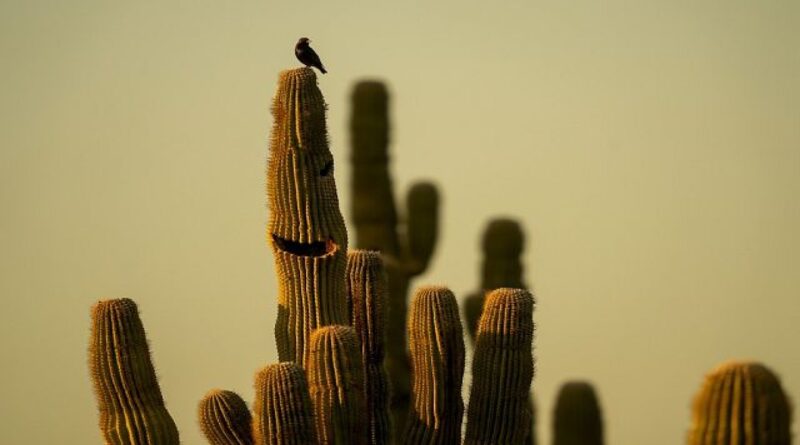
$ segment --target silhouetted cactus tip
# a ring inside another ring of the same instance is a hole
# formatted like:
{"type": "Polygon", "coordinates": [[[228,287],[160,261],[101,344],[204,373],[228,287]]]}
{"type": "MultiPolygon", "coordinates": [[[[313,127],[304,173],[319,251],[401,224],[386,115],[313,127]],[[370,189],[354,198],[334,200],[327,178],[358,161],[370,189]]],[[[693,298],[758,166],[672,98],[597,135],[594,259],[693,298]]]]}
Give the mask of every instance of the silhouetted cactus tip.
{"type": "Polygon", "coordinates": [[[553,417],[553,445],[600,445],[604,444],[602,414],[599,402],[593,386],[589,382],[581,381],[571,381],[562,385],[559,391],[553,417]]]}

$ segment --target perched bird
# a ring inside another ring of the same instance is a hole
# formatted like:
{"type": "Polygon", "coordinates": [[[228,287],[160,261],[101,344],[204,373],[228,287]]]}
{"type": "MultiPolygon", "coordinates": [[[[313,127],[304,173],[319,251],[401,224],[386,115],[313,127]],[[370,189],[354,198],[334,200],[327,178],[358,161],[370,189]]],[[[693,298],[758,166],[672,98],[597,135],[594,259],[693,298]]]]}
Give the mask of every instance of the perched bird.
{"type": "Polygon", "coordinates": [[[310,40],[305,37],[301,37],[298,41],[295,47],[295,54],[298,60],[307,66],[317,67],[323,74],[327,73],[319,57],[313,49],[309,45],[310,40]]]}

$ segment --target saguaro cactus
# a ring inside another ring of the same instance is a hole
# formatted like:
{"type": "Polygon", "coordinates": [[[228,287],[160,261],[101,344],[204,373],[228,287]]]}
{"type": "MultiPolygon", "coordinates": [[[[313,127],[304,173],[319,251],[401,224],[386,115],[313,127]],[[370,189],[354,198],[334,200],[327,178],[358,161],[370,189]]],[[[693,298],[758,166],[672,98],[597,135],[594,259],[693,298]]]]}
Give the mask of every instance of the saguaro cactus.
{"type": "Polygon", "coordinates": [[[395,425],[395,434],[399,437],[405,424],[409,400],[409,366],[404,335],[407,306],[407,297],[410,280],[426,270],[435,246],[437,236],[439,197],[435,186],[427,182],[413,184],[407,196],[407,212],[404,225],[400,225],[395,203],[389,171],[388,144],[389,140],[388,93],[384,84],[377,81],[364,81],[356,84],[352,94],[352,111],[350,123],[352,152],[352,212],[357,248],[378,250],[385,256],[389,288],[389,316],[387,320],[387,332],[391,333],[393,341],[388,343],[386,361],[392,385],[391,409],[395,425]]]}
{"type": "Polygon", "coordinates": [[[688,445],[722,445],[741,444],[764,445],[791,445],[791,408],[777,376],[769,369],[760,363],[744,361],[731,361],[722,364],[709,373],[694,401],[691,427],[688,436],[688,445]]]}
{"type": "Polygon", "coordinates": [[[354,250],[348,253],[348,288],[353,326],[360,339],[362,356],[362,370],[365,378],[364,395],[366,404],[365,421],[367,428],[368,443],[372,445],[382,445],[388,443],[391,432],[388,408],[389,387],[387,374],[383,364],[385,352],[385,327],[387,303],[387,287],[385,273],[380,255],[376,251],[354,250]]]}
{"type": "Polygon", "coordinates": [[[357,334],[352,327],[335,325],[318,328],[312,333],[307,369],[311,399],[314,410],[317,439],[321,445],[335,444],[340,445],[362,445],[368,443],[364,423],[365,404],[364,399],[361,353],[357,334]]]}
{"type": "Polygon", "coordinates": [[[208,392],[198,405],[198,417],[201,428],[209,443],[213,445],[253,445],[251,430],[251,415],[245,402],[239,395],[231,391],[215,389],[208,392]]]}
{"type": "Polygon", "coordinates": [[[405,434],[402,442],[409,445],[434,445],[457,444],[460,440],[464,407],[461,395],[462,382],[465,360],[463,332],[455,296],[448,288],[437,286],[426,286],[417,290],[413,299],[408,324],[408,333],[412,370],[412,403],[405,434]]]}
{"type": "Polygon", "coordinates": [[[151,359],[145,332],[135,303],[131,299],[123,298],[100,301],[94,305],[91,312],[92,322],[89,355],[89,364],[100,416],[100,429],[107,445],[179,445],[178,431],[164,404],[151,359]]]}
{"type": "Polygon", "coordinates": [[[280,361],[294,361],[302,365],[306,359],[305,352],[311,332],[319,326],[348,323],[345,289],[347,234],[339,208],[333,172],[333,159],[328,147],[324,99],[316,84],[316,75],[309,67],[282,71],[273,104],[274,125],[272,131],[267,177],[268,204],[271,211],[268,226],[268,238],[273,250],[279,279],[279,308],[275,331],[280,361]]]}
{"type": "Polygon", "coordinates": [[[488,294],[478,328],[472,373],[473,379],[469,401],[465,445],[499,444],[518,444],[524,441],[531,424],[531,415],[528,405],[528,395],[533,374],[533,358],[532,354],[533,324],[532,317],[534,302],[531,292],[520,289],[500,288],[488,294]]]}
{"type": "Polygon", "coordinates": [[[256,445],[316,445],[313,412],[309,395],[307,381],[303,369],[293,362],[284,362],[263,367],[255,376],[255,389],[256,395],[254,403],[253,436],[256,445]]]}
{"type": "Polygon", "coordinates": [[[563,384],[559,391],[553,417],[553,445],[600,445],[604,444],[603,433],[603,425],[600,405],[594,389],[589,382],[573,381],[563,384]]]}

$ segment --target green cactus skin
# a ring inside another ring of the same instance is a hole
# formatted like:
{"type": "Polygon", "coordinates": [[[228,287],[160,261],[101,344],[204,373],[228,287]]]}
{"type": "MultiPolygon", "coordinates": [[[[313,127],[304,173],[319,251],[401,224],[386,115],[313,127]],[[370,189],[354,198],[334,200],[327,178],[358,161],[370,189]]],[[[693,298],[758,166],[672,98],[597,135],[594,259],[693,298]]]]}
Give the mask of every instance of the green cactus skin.
{"type": "Polygon", "coordinates": [[[590,383],[581,381],[571,381],[562,385],[559,391],[553,417],[553,445],[603,445],[604,441],[603,434],[603,425],[600,405],[594,389],[590,383]]]}
{"type": "Polygon", "coordinates": [[[319,326],[347,323],[349,318],[345,286],[347,234],[339,206],[333,171],[333,159],[328,146],[324,99],[316,83],[316,75],[309,67],[283,71],[280,75],[272,109],[274,118],[267,174],[267,188],[270,213],[267,237],[274,253],[279,284],[279,308],[275,331],[280,361],[295,361],[302,366],[305,362],[307,345],[311,332],[319,326]]]}
{"type": "Polygon", "coordinates": [[[365,409],[361,352],[358,337],[354,328],[347,326],[335,325],[318,328],[312,333],[307,366],[310,394],[314,412],[317,439],[321,445],[335,444],[340,445],[366,445],[367,437],[364,419],[365,409]]]}
{"type": "Polygon", "coordinates": [[[198,418],[201,429],[211,445],[253,445],[251,430],[251,415],[245,402],[239,395],[231,391],[215,389],[208,392],[198,405],[198,418]]]}
{"type": "Polygon", "coordinates": [[[307,382],[304,370],[292,361],[267,366],[263,368],[255,375],[255,388],[256,396],[253,407],[254,415],[252,431],[255,445],[317,445],[314,426],[313,410],[310,399],[307,382]]]}
{"type": "Polygon", "coordinates": [[[407,213],[405,227],[398,227],[398,218],[389,171],[388,145],[389,141],[388,93],[384,83],[377,81],[362,81],[355,85],[352,95],[352,112],[350,122],[352,154],[352,215],[355,228],[356,246],[361,249],[378,250],[383,254],[388,278],[390,314],[386,330],[393,338],[387,345],[386,364],[389,371],[392,389],[390,405],[394,426],[394,435],[398,437],[402,434],[410,401],[410,364],[406,353],[405,324],[407,313],[407,298],[411,279],[426,270],[436,244],[438,225],[439,196],[435,186],[426,182],[415,183],[407,194],[407,213]]]}
{"type": "Polygon", "coordinates": [[[408,323],[408,333],[412,370],[412,396],[411,411],[402,443],[409,445],[434,445],[457,444],[460,440],[464,408],[461,392],[465,360],[465,351],[462,328],[455,296],[448,288],[437,286],[426,286],[417,290],[413,298],[408,323]]]}
{"type": "Polygon", "coordinates": [[[129,298],[98,301],[91,310],[92,325],[89,354],[89,365],[99,411],[99,425],[106,445],[179,445],[178,430],[164,403],[151,359],[145,332],[136,304],[129,298]]]}
{"type": "Polygon", "coordinates": [[[760,363],[744,361],[731,361],[722,364],[713,370],[706,377],[702,387],[694,400],[692,422],[688,436],[688,445],[791,445],[791,406],[778,378],[770,369],[760,363]]]}
{"type": "Polygon", "coordinates": [[[528,396],[534,371],[534,364],[532,352],[534,299],[531,293],[522,289],[500,288],[488,294],[479,324],[472,370],[473,379],[468,408],[465,445],[506,444],[518,444],[524,442],[531,424],[531,414],[528,402],[528,396]]]}
{"type": "Polygon", "coordinates": [[[371,445],[381,445],[389,443],[391,427],[388,409],[389,387],[387,374],[383,364],[385,352],[385,329],[387,301],[387,286],[385,273],[380,254],[374,251],[353,250],[348,253],[347,273],[348,279],[348,293],[352,317],[352,325],[360,338],[362,358],[362,370],[365,378],[364,393],[366,404],[366,418],[368,442],[371,445]]]}
{"type": "MultiPolygon", "coordinates": [[[[471,340],[475,341],[479,321],[485,298],[485,293],[494,289],[503,287],[516,288],[526,288],[523,278],[524,269],[521,259],[525,244],[524,233],[521,225],[518,221],[508,218],[497,218],[490,220],[484,231],[481,244],[483,255],[481,270],[481,290],[469,295],[464,299],[463,310],[471,340]]],[[[536,425],[535,404],[532,395],[528,402],[532,415],[532,425],[524,444],[529,445],[536,445],[536,425]]]]}

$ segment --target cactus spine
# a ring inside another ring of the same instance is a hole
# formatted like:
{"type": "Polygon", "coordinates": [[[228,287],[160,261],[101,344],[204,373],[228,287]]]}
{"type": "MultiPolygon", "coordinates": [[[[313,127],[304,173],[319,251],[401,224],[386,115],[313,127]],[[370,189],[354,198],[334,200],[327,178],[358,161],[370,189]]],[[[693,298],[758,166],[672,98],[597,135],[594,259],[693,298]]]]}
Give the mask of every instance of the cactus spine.
{"type": "Polygon", "coordinates": [[[249,445],[253,444],[251,432],[251,415],[245,402],[239,395],[231,391],[215,389],[206,394],[199,404],[198,409],[198,417],[201,428],[208,441],[213,445],[249,445]]]}
{"type": "Polygon", "coordinates": [[[408,333],[412,370],[412,403],[403,443],[410,445],[459,444],[464,408],[461,392],[465,358],[463,332],[455,296],[448,288],[428,285],[417,290],[412,302],[408,324],[408,333]]]}
{"type": "Polygon", "coordinates": [[[316,75],[309,67],[284,71],[280,75],[272,110],[274,116],[267,176],[268,205],[271,211],[268,226],[268,239],[274,253],[279,284],[279,308],[275,331],[280,361],[294,361],[303,366],[306,359],[305,351],[312,331],[322,325],[347,324],[349,317],[346,304],[345,286],[347,234],[339,208],[333,172],[333,158],[328,147],[324,99],[316,83],[316,75]]]}
{"type": "Polygon", "coordinates": [[[352,111],[350,123],[353,167],[352,182],[353,193],[352,214],[356,236],[356,246],[362,249],[379,250],[386,258],[391,316],[387,320],[387,332],[392,332],[393,340],[388,343],[386,361],[390,374],[392,389],[391,405],[395,435],[400,437],[408,410],[410,365],[406,353],[405,324],[407,308],[407,297],[410,280],[426,270],[436,242],[438,219],[438,192],[432,184],[424,182],[413,185],[407,196],[407,211],[405,228],[399,228],[389,169],[388,144],[389,140],[388,93],[384,84],[377,81],[361,81],[355,87],[352,94],[352,111]]]}
{"type": "Polygon", "coordinates": [[[255,387],[256,397],[254,402],[253,437],[256,445],[316,445],[313,412],[309,395],[307,382],[303,369],[293,362],[284,362],[263,367],[255,376],[255,387]]]}
{"type": "Polygon", "coordinates": [[[688,445],[718,445],[741,444],[764,445],[791,445],[791,408],[777,376],[765,366],[759,363],[743,361],[731,361],[722,364],[708,374],[703,385],[694,400],[692,422],[688,436],[688,445]]]}
{"type": "Polygon", "coordinates": [[[124,298],[100,301],[94,305],[91,312],[92,326],[89,354],[89,364],[100,416],[99,425],[106,444],[111,445],[125,444],[148,445],[176,445],[180,443],[176,425],[165,407],[151,359],[145,332],[135,303],[131,299],[124,298]]]}
{"type": "Polygon", "coordinates": [[[531,292],[520,289],[500,288],[488,294],[478,328],[472,373],[473,379],[469,402],[465,445],[500,444],[518,444],[524,441],[531,424],[531,415],[528,403],[528,395],[533,374],[533,358],[532,354],[533,326],[532,317],[534,302],[531,292]]]}
{"type": "Polygon", "coordinates": [[[387,300],[387,288],[385,272],[379,252],[360,250],[354,250],[348,253],[348,288],[353,326],[360,339],[362,356],[362,370],[365,378],[364,391],[366,406],[366,420],[368,443],[372,445],[382,445],[388,443],[391,432],[388,405],[389,390],[387,373],[383,365],[385,350],[385,329],[387,300]]]}
{"type": "Polygon", "coordinates": [[[307,367],[310,395],[314,410],[317,438],[321,445],[335,444],[340,445],[363,445],[368,443],[363,421],[365,409],[361,353],[357,334],[352,327],[336,325],[318,328],[312,333],[307,367]]]}
{"type": "Polygon", "coordinates": [[[580,381],[566,382],[559,390],[553,418],[553,445],[603,445],[603,426],[600,406],[594,389],[590,383],[580,381]]]}

